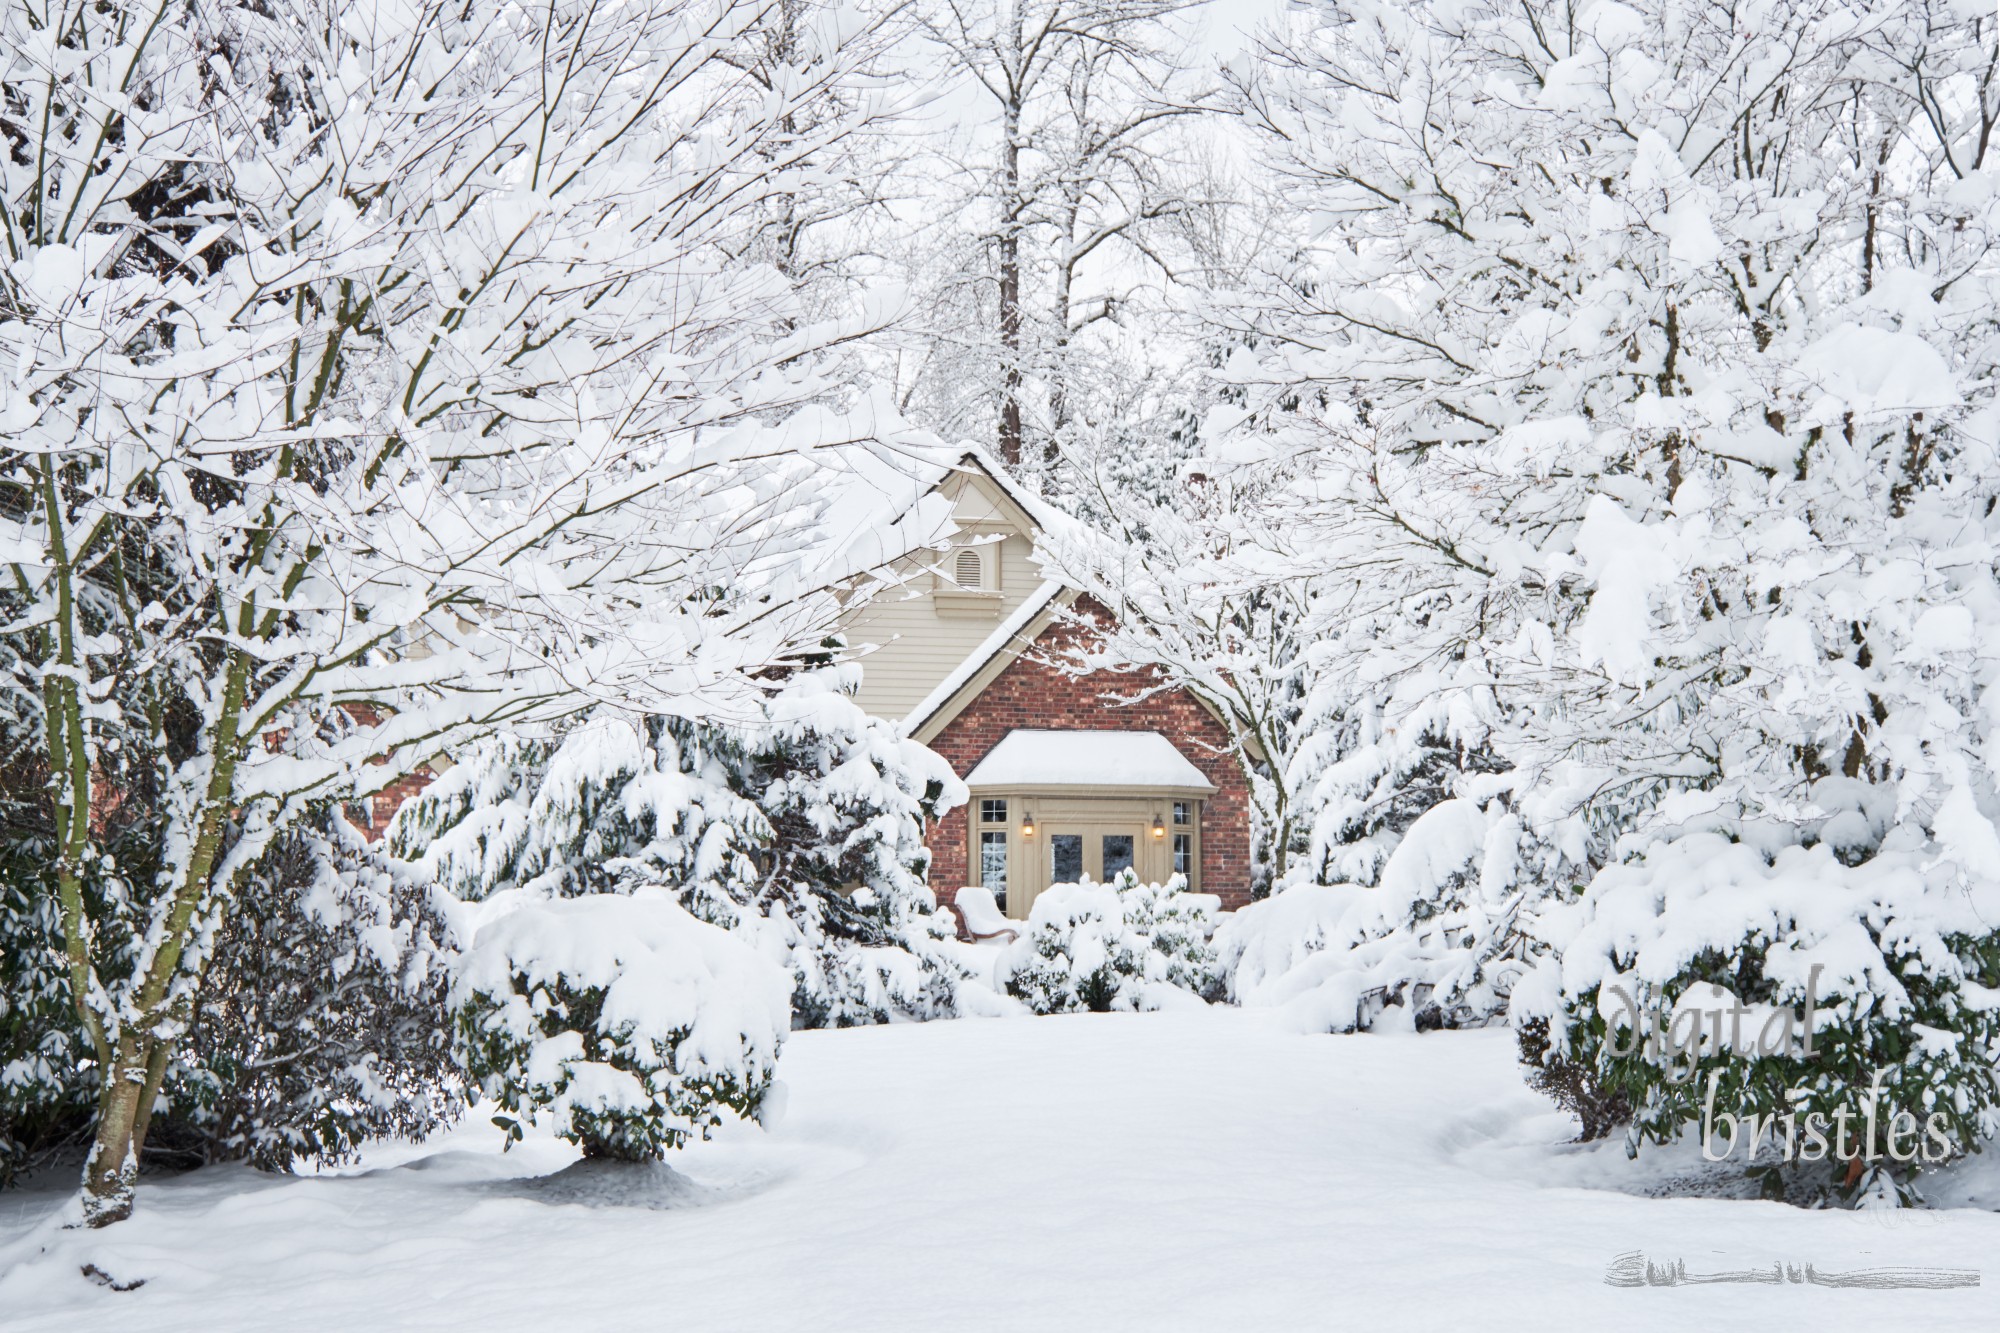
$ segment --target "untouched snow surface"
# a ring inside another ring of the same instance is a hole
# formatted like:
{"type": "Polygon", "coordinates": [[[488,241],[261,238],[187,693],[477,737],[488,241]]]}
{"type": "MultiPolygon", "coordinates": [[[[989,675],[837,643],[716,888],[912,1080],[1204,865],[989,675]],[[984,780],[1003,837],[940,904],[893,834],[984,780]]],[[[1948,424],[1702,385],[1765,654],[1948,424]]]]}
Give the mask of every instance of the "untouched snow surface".
{"type": "Polygon", "coordinates": [[[1263,1330],[1995,1328],[2000,1318],[2000,1174],[1976,1167],[1951,1183],[1956,1208],[1896,1213],[1810,1212],[1764,1202],[1642,1197],[1635,1191],[1701,1165],[1668,1154],[1628,1164],[1619,1151],[1567,1145],[1568,1123],[1520,1085],[1505,1032],[1306,1037],[1251,1010],[937,1022],[797,1035],[781,1057],[790,1111],[769,1135],[745,1126],[674,1157],[678,1173],[634,1172],[632,1206],[607,1206],[620,1185],[595,1178],[588,1189],[536,1187],[529,1178],[562,1170],[574,1154],[547,1139],[499,1154],[499,1133],[476,1119],[428,1146],[384,1148],[358,1170],[334,1176],[274,1180],[229,1167],[146,1184],[135,1219],[104,1234],[54,1230],[59,1191],[0,1194],[0,1324],[12,1332],[73,1329],[109,1316],[149,1330],[480,1328],[570,1330],[1263,1330]],[[1810,1261],[1823,1271],[1906,1265],[1987,1269],[1982,1289],[1877,1291],[1798,1286],[1607,1287],[1606,1266],[1633,1249],[1700,1273],[1810,1261]],[[84,1264],[142,1288],[117,1294],[78,1275],[84,1264]]]}

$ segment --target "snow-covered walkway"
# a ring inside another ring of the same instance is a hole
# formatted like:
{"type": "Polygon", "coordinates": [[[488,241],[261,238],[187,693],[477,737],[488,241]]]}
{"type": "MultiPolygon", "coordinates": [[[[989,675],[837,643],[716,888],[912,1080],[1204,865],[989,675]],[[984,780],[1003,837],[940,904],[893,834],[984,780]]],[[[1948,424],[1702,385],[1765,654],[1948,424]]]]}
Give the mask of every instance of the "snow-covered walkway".
{"type": "MultiPolygon", "coordinates": [[[[1630,1170],[1619,1153],[1564,1147],[1566,1123],[1520,1085],[1506,1033],[1310,1037],[1281,1032],[1255,1012],[1217,1012],[953,1022],[797,1035],[782,1059],[790,1110],[772,1135],[744,1129],[684,1154],[678,1165],[705,1189],[700,1205],[653,1211],[532,1199],[519,1178],[561,1168],[569,1152],[545,1140],[500,1156],[498,1131],[474,1120],[443,1141],[388,1151],[344,1176],[275,1180],[237,1169],[207,1170],[145,1188],[138,1217],[106,1234],[47,1231],[56,1193],[0,1194],[0,1328],[63,1330],[112,1312],[150,1332],[272,1329],[835,1330],[1310,1330],[1874,1328],[1989,1329],[2000,1325],[2000,1217],[1973,1206],[1887,1215],[1804,1211],[1767,1203],[1637,1197],[1608,1186],[1630,1170]],[[1702,1272],[1811,1261],[1824,1271],[1899,1265],[1987,1269],[1981,1289],[1889,1292],[1800,1286],[1607,1287],[1606,1265],[1634,1249],[1702,1272]],[[143,1288],[117,1294],[78,1276],[85,1263],[143,1288]]],[[[1988,1174],[1975,1170],[1956,1184],[1956,1198],[1977,1203],[1988,1174]]]]}

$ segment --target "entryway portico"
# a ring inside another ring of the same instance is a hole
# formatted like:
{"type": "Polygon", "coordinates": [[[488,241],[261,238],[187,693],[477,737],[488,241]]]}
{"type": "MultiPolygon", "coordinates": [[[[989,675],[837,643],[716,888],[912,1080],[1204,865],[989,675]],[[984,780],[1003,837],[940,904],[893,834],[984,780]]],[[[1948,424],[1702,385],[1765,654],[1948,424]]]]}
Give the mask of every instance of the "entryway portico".
{"type": "Polygon", "coordinates": [[[970,791],[968,865],[1010,918],[1026,919],[1035,897],[1052,884],[1088,878],[1102,882],[1130,867],[1142,881],[1161,881],[1178,872],[1199,892],[1201,805],[1218,790],[1160,731],[1014,729],[1007,734],[965,777],[970,791]]]}

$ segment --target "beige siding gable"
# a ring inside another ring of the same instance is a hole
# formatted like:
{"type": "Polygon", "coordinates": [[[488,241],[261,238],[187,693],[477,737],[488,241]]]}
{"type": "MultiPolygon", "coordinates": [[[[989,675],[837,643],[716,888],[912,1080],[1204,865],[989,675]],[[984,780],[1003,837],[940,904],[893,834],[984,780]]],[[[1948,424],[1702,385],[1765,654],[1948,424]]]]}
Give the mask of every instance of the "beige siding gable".
{"type": "Polygon", "coordinates": [[[962,524],[995,521],[1014,523],[1002,511],[998,495],[983,476],[959,477],[959,489],[955,499],[954,518],[962,524]]]}
{"type": "Polygon", "coordinates": [[[960,667],[1043,582],[1031,558],[1035,528],[1031,519],[988,476],[973,471],[953,473],[939,488],[953,500],[957,529],[946,552],[928,552],[895,568],[901,584],[885,589],[842,621],[841,629],[853,649],[873,645],[858,658],[864,674],[857,701],[870,713],[900,721],[960,667]],[[969,548],[979,551],[981,587],[966,590],[954,580],[958,553],[969,548]]]}

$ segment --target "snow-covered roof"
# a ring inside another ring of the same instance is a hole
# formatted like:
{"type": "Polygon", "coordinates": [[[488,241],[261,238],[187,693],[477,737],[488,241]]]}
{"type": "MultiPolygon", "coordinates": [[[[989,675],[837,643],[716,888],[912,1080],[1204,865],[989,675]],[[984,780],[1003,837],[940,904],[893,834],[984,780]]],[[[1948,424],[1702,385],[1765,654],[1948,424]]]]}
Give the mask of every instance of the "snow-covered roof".
{"type": "Polygon", "coordinates": [[[875,480],[875,492],[857,512],[857,519],[872,524],[894,521],[955,475],[976,470],[990,479],[997,489],[1039,529],[1051,532],[1073,529],[1079,522],[1021,484],[991,452],[970,440],[948,445],[940,444],[926,450],[904,449],[895,475],[885,474],[875,480]]]}
{"type": "Polygon", "coordinates": [[[925,698],[904,720],[904,731],[912,733],[940,709],[947,705],[985,665],[1010,645],[1064,590],[1060,583],[1049,581],[1042,584],[954,669],[925,698]]]}
{"type": "MultiPolygon", "coordinates": [[[[955,446],[958,457],[954,467],[948,471],[962,470],[968,461],[974,463],[998,486],[1001,491],[1039,527],[1046,531],[1055,531],[1073,525],[1076,521],[1019,483],[999,460],[979,445],[967,441],[955,446]]],[[[941,472],[939,482],[945,476],[941,472]]]]}
{"type": "Polygon", "coordinates": [[[1017,730],[1008,733],[964,779],[969,787],[1029,787],[1140,786],[1215,791],[1214,785],[1164,736],[1155,731],[1017,730]]]}
{"type": "Polygon", "coordinates": [[[913,434],[875,447],[814,456],[798,463],[798,485],[811,493],[829,515],[830,564],[844,570],[875,570],[918,547],[944,547],[955,527],[951,503],[936,493],[954,475],[980,471],[1036,527],[1044,531],[1066,530],[1077,522],[1020,484],[991,453],[968,440],[951,444],[913,434]]]}

